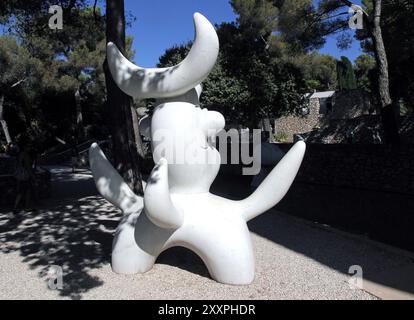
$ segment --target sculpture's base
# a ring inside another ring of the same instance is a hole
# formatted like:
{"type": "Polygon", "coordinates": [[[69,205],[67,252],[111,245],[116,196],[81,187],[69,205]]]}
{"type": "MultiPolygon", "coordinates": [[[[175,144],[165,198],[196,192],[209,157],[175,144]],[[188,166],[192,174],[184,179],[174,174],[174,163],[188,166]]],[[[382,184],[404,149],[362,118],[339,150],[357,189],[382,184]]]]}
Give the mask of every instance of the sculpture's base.
{"type": "Polygon", "coordinates": [[[237,208],[233,202],[210,194],[201,194],[199,195],[191,195],[191,199],[183,195],[172,195],[173,202],[182,208],[186,217],[183,226],[175,230],[170,230],[159,228],[150,221],[145,213],[128,216],[120,225],[114,241],[112,257],[112,266],[115,273],[128,274],[144,273],[150,271],[161,253],[173,247],[184,247],[194,252],[205,264],[212,278],[220,283],[232,285],[247,285],[253,282],[255,274],[255,267],[250,235],[245,220],[233,211],[237,208]],[[197,204],[197,210],[193,207],[197,204]]]}

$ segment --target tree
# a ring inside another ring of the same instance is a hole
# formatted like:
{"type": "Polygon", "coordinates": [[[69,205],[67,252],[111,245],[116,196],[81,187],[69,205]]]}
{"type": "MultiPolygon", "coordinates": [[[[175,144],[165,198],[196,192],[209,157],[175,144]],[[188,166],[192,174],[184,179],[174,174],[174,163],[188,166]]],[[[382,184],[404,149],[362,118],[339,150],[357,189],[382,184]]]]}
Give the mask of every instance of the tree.
{"type": "Polygon", "coordinates": [[[271,1],[267,0],[230,0],[230,3],[234,10],[238,15],[237,22],[240,28],[243,29],[243,33],[248,37],[263,37],[270,34],[277,27],[278,9],[271,1]]]}
{"type": "MultiPolygon", "coordinates": [[[[394,144],[399,144],[398,123],[396,109],[391,100],[387,55],[382,34],[381,22],[382,14],[382,0],[369,0],[372,5],[372,10],[371,14],[363,13],[364,25],[373,45],[373,50],[377,65],[378,79],[377,83],[378,91],[378,99],[380,106],[385,137],[385,141],[394,144]]],[[[350,0],[321,0],[318,4],[317,8],[309,7],[309,3],[305,3],[304,7],[306,26],[302,28],[301,32],[296,32],[293,36],[292,42],[303,44],[304,48],[308,49],[313,45],[319,46],[324,43],[324,39],[329,35],[341,33],[342,35],[349,30],[349,20],[348,7],[358,8],[350,0]]],[[[350,39],[342,36],[342,40],[350,39]]]]}
{"type": "MultiPolygon", "coordinates": [[[[393,101],[398,101],[403,100],[407,106],[414,108],[414,75],[411,71],[414,67],[413,57],[414,55],[414,21],[412,17],[414,14],[414,3],[403,0],[394,0],[390,1],[384,1],[383,5],[381,22],[382,28],[382,32],[389,65],[390,87],[391,96],[393,101]]],[[[371,55],[374,55],[374,45],[370,36],[366,29],[357,32],[358,39],[362,41],[362,45],[364,50],[371,55]]],[[[368,14],[373,15],[373,5],[372,1],[364,1],[368,14]]]]}
{"type": "Polygon", "coordinates": [[[308,86],[310,90],[324,91],[337,89],[337,60],[333,56],[320,54],[316,51],[312,51],[311,53],[301,53],[287,57],[287,59],[291,60],[294,65],[302,71],[308,86]]]}
{"type": "Polygon", "coordinates": [[[341,56],[341,60],[337,61],[337,72],[338,86],[340,90],[352,90],[357,88],[356,78],[355,75],[352,63],[351,62],[347,57],[341,56]]]}
{"type": "MultiPolygon", "coordinates": [[[[390,92],[390,85],[387,55],[382,34],[381,20],[382,14],[382,0],[372,0],[373,8],[372,13],[372,17],[364,13],[364,23],[371,38],[373,44],[375,57],[376,58],[378,75],[378,91],[382,122],[385,135],[385,141],[392,144],[398,144],[400,140],[399,137],[398,122],[397,117],[399,113],[399,110],[397,111],[396,105],[392,103],[390,92]]],[[[350,1],[342,0],[343,4],[350,6],[354,5],[350,1]]]]}
{"type": "Polygon", "coordinates": [[[382,0],[373,0],[373,18],[367,21],[366,25],[371,36],[372,41],[374,45],[374,51],[376,59],[378,72],[378,86],[379,98],[383,127],[385,134],[385,141],[394,144],[398,144],[400,140],[399,135],[398,122],[399,110],[393,102],[391,98],[390,89],[390,83],[388,65],[388,60],[384,42],[383,40],[381,24],[382,10],[382,0]]]}
{"type": "MultiPolygon", "coordinates": [[[[211,108],[221,112],[225,117],[227,122],[243,123],[243,112],[240,111],[245,107],[246,102],[250,100],[250,95],[247,84],[241,79],[235,77],[224,68],[225,60],[221,51],[218,58],[218,61],[207,79],[203,83],[203,92],[201,96],[201,104],[205,107],[211,108]]],[[[187,45],[175,46],[169,49],[160,57],[158,67],[170,67],[179,64],[187,55],[190,50],[192,43],[188,43],[187,45]]]]}
{"type": "Polygon", "coordinates": [[[85,133],[83,125],[83,100],[88,91],[94,90],[96,97],[102,99],[105,91],[103,79],[102,61],[105,54],[105,35],[104,31],[105,25],[104,20],[99,10],[94,12],[91,8],[71,9],[71,21],[65,22],[63,30],[55,31],[49,30],[43,16],[39,18],[39,22],[35,24],[30,34],[24,34],[23,41],[35,55],[40,56],[45,49],[51,53],[47,56],[42,57],[42,62],[50,64],[45,81],[45,87],[50,90],[71,92],[74,109],[73,123],[74,127],[73,134],[76,138],[77,144],[84,139],[85,133]]]}
{"type": "MultiPolygon", "coordinates": [[[[141,171],[140,165],[142,160],[138,150],[140,145],[139,136],[134,130],[137,126],[138,117],[132,103],[132,99],[120,90],[113,80],[106,60],[104,65],[107,91],[107,113],[111,131],[113,152],[115,167],[131,188],[137,195],[143,195],[143,191],[141,171]]],[[[113,42],[126,55],[125,15],[124,0],[106,0],[106,36],[107,42],[113,42]]]]}
{"type": "MultiPolygon", "coordinates": [[[[0,119],[3,131],[7,142],[10,143],[17,132],[16,127],[13,134],[10,133],[6,117],[6,107],[9,103],[8,98],[12,99],[12,95],[18,91],[19,94],[29,100],[30,92],[28,85],[36,81],[36,78],[40,75],[39,70],[39,61],[33,58],[25,48],[18,44],[16,40],[8,36],[2,36],[0,39],[0,119]]],[[[28,119],[28,114],[25,108],[20,109],[15,112],[24,114],[23,118],[28,119]]]]}
{"type": "Polygon", "coordinates": [[[43,148],[54,145],[56,136],[66,141],[75,138],[77,143],[88,138],[100,138],[106,130],[102,130],[101,111],[105,93],[105,87],[102,64],[105,56],[105,22],[98,7],[97,10],[83,6],[84,1],[61,1],[64,6],[64,28],[60,30],[51,30],[48,26],[48,7],[51,1],[35,1],[31,2],[7,1],[6,3],[10,8],[11,18],[8,24],[10,37],[16,39],[29,56],[37,61],[38,72],[36,78],[25,82],[25,86],[31,88],[26,92],[31,98],[24,103],[20,103],[20,109],[24,106],[28,111],[27,124],[26,128],[36,127],[39,132],[43,130],[48,142],[44,144],[43,148]]]}
{"type": "Polygon", "coordinates": [[[0,4],[0,18],[3,23],[8,23],[10,31],[28,51],[30,55],[41,61],[41,71],[36,82],[30,83],[32,91],[36,96],[30,108],[37,114],[34,119],[43,126],[43,131],[54,138],[59,137],[67,141],[73,137],[78,142],[83,139],[100,136],[102,125],[102,107],[106,96],[105,77],[108,85],[108,112],[106,116],[112,132],[115,160],[117,168],[137,194],[143,193],[138,159],[134,154],[140,137],[136,130],[138,118],[134,110],[128,110],[131,106],[130,99],[117,93],[107,69],[104,77],[103,63],[106,51],[106,38],[118,44],[130,57],[131,38],[125,38],[125,21],[122,1],[108,1],[108,13],[106,22],[95,2],[94,8],[89,8],[85,0],[63,0],[59,2],[64,11],[64,27],[61,31],[48,29],[48,10],[51,5],[56,5],[55,1],[39,0],[30,1],[8,0],[0,4]],[[108,26],[106,36],[104,31],[106,23],[108,26]]]}
{"type": "Polygon", "coordinates": [[[287,43],[290,48],[294,51],[302,53],[321,48],[325,42],[324,34],[331,32],[332,27],[327,25],[323,25],[314,22],[317,15],[312,0],[297,0],[293,1],[277,0],[273,0],[273,3],[279,8],[280,14],[278,21],[278,30],[282,35],[283,41],[287,43]]]}
{"type": "Polygon", "coordinates": [[[2,127],[5,137],[7,143],[11,143],[12,141],[12,140],[8,127],[7,123],[4,117],[4,95],[1,95],[0,98],[0,123],[2,127]]]}
{"type": "MultiPolygon", "coordinates": [[[[272,118],[290,112],[299,113],[306,101],[305,94],[308,90],[301,70],[292,62],[284,59],[286,45],[272,32],[277,26],[278,8],[269,0],[262,1],[256,0],[235,0],[230,2],[238,17],[236,22],[230,23],[224,23],[218,26],[217,30],[221,45],[219,58],[216,66],[203,84],[204,90],[201,100],[202,106],[222,112],[229,123],[238,124],[255,129],[264,118],[272,118]]],[[[169,49],[160,60],[162,66],[170,65],[178,63],[184,58],[189,46],[169,49]]]]}
{"type": "Polygon", "coordinates": [[[357,87],[365,91],[365,92],[373,94],[375,90],[374,85],[376,81],[376,75],[375,71],[376,65],[375,59],[370,55],[366,54],[362,54],[356,59],[354,68],[357,81],[357,87]]]}

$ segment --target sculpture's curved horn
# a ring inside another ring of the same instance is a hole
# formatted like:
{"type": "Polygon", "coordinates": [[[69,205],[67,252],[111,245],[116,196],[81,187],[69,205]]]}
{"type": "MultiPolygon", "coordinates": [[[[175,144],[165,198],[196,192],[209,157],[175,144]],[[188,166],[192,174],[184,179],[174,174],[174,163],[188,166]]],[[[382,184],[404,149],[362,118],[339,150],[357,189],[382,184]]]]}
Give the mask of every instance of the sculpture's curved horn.
{"type": "Polygon", "coordinates": [[[183,62],[176,66],[168,68],[143,68],[135,65],[126,59],[118,49],[114,43],[108,43],[107,50],[108,64],[114,80],[122,91],[133,97],[142,99],[149,98],[168,98],[184,94],[198,85],[206,78],[214,66],[218,56],[219,50],[219,42],[217,34],[214,27],[204,16],[199,13],[194,13],[194,20],[196,33],[194,43],[190,52],[183,62]]]}

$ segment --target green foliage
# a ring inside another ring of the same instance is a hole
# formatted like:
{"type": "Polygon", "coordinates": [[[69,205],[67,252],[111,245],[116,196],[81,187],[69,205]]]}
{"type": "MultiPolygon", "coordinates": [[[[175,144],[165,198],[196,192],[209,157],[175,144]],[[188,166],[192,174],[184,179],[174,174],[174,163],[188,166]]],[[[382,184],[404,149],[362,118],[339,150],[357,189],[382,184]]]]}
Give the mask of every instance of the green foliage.
{"type": "Polygon", "coordinates": [[[0,39],[0,90],[7,94],[7,90],[13,85],[22,80],[27,79],[21,84],[27,88],[27,83],[34,83],[40,74],[41,62],[37,59],[31,56],[28,50],[17,43],[16,39],[10,36],[2,36],[0,39]]]}
{"type": "Polygon", "coordinates": [[[207,80],[203,84],[203,92],[201,101],[204,106],[220,111],[224,114],[227,121],[232,122],[243,122],[243,112],[239,112],[245,107],[245,105],[251,98],[248,86],[246,82],[231,75],[222,65],[223,58],[220,57],[219,61],[207,80]]]}
{"type": "MultiPolygon", "coordinates": [[[[223,112],[227,120],[231,122],[235,121],[239,121],[242,115],[239,111],[250,98],[247,84],[243,81],[231,75],[224,66],[223,54],[221,53],[219,56],[218,62],[210,74],[210,75],[203,84],[203,93],[201,97],[201,101],[203,105],[223,112]]],[[[159,67],[168,67],[179,64],[187,55],[191,46],[191,42],[190,44],[175,47],[168,49],[160,59],[159,67]]]]}
{"type": "Polygon", "coordinates": [[[377,80],[376,77],[376,61],[371,55],[363,54],[358,57],[355,62],[355,73],[357,80],[357,87],[367,92],[372,94],[375,89],[375,84],[377,80]]]}
{"type": "Polygon", "coordinates": [[[21,46],[13,37],[3,35],[0,39],[0,96],[4,96],[4,118],[8,120],[9,130],[14,138],[25,131],[32,133],[32,138],[41,143],[43,135],[35,129],[34,122],[32,124],[32,118],[35,111],[32,106],[36,96],[32,88],[39,89],[41,85],[38,80],[41,76],[42,68],[42,62],[31,56],[27,49],[21,46]]]}
{"type": "Polygon", "coordinates": [[[280,132],[276,134],[274,138],[276,142],[281,143],[285,143],[289,141],[289,136],[284,132],[280,132]]]}
{"type": "Polygon", "coordinates": [[[337,86],[337,60],[333,57],[329,55],[320,55],[317,51],[313,51],[309,54],[302,54],[294,56],[291,60],[297,67],[301,69],[304,75],[306,81],[310,89],[319,91],[336,90],[337,86]]]}
{"type": "Polygon", "coordinates": [[[158,67],[171,67],[178,64],[186,57],[190,50],[192,43],[190,42],[185,45],[177,46],[175,46],[166,50],[164,54],[159,58],[159,62],[158,67]]]}
{"type": "MultiPolygon", "coordinates": [[[[217,29],[221,45],[219,58],[216,66],[203,84],[204,90],[201,100],[203,106],[224,113],[228,123],[239,124],[251,128],[256,128],[259,122],[264,118],[274,117],[288,113],[299,113],[306,101],[305,94],[309,91],[301,68],[288,59],[285,59],[290,49],[283,40],[281,36],[273,32],[277,27],[277,23],[280,11],[273,1],[245,0],[235,0],[230,2],[238,16],[237,23],[222,23],[217,29]]],[[[185,57],[190,45],[171,48],[160,58],[160,66],[169,66],[177,64],[185,57]]]]}
{"type": "Polygon", "coordinates": [[[293,50],[301,52],[314,49],[318,49],[324,45],[325,40],[321,34],[323,31],[321,26],[316,19],[317,13],[315,10],[312,0],[296,0],[294,1],[279,1],[280,12],[278,30],[282,35],[283,39],[293,50]]]}
{"type": "Polygon", "coordinates": [[[408,106],[407,105],[404,101],[400,101],[400,116],[404,117],[407,116],[412,115],[413,111],[413,108],[411,108],[408,106]]]}
{"type": "Polygon", "coordinates": [[[269,35],[276,28],[279,10],[270,0],[230,0],[230,3],[238,17],[237,21],[239,26],[245,35],[256,37],[265,36],[269,35]]]}
{"type": "MultiPolygon", "coordinates": [[[[49,30],[47,10],[38,10],[38,6],[44,7],[48,1],[35,1],[27,6],[17,1],[7,1],[13,15],[10,20],[11,34],[0,38],[0,91],[6,92],[6,115],[10,130],[15,138],[23,134],[41,143],[41,150],[56,144],[55,137],[70,141],[76,133],[76,111],[75,94],[78,89],[82,98],[81,103],[84,122],[84,130],[89,138],[100,138],[106,136],[106,129],[104,125],[105,81],[102,67],[105,57],[105,23],[99,9],[94,13],[92,9],[81,6],[82,1],[72,1],[76,6],[63,14],[72,16],[65,19],[63,30],[49,30]],[[15,89],[10,90],[10,85],[23,77],[28,79],[15,89]]],[[[69,2],[62,1],[65,10],[69,8],[69,2]]],[[[130,38],[127,44],[131,45],[132,40],[130,38]]]]}
{"type": "Polygon", "coordinates": [[[341,90],[349,90],[356,89],[357,87],[356,79],[352,63],[351,62],[348,58],[343,56],[340,61],[337,62],[337,70],[338,84],[338,88],[341,90]]]}

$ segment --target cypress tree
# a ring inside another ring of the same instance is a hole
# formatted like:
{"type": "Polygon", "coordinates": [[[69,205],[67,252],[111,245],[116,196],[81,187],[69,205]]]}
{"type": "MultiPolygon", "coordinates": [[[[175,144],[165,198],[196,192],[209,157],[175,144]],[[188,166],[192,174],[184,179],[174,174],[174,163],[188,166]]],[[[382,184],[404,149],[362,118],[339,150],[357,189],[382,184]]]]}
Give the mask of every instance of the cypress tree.
{"type": "Polygon", "coordinates": [[[356,89],[357,87],[357,83],[355,74],[352,63],[351,62],[347,57],[342,56],[340,61],[337,62],[338,85],[340,91],[341,90],[349,90],[356,89]]]}

